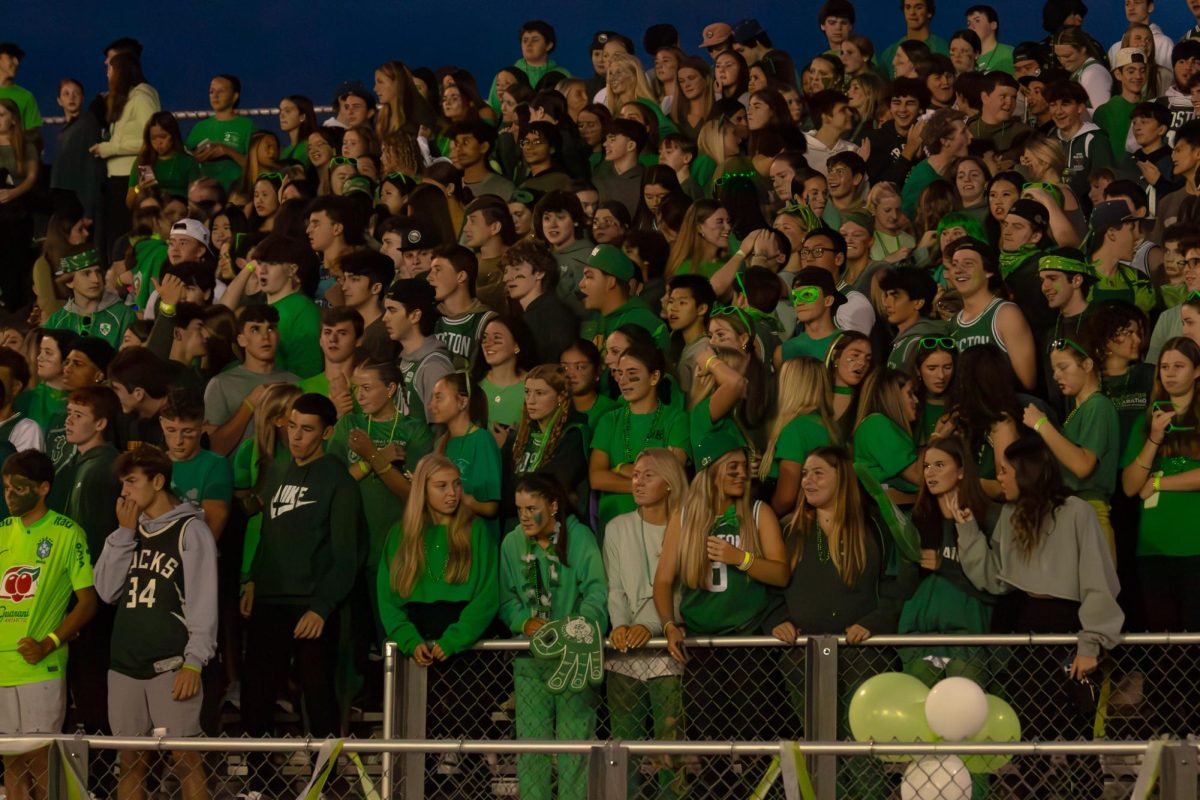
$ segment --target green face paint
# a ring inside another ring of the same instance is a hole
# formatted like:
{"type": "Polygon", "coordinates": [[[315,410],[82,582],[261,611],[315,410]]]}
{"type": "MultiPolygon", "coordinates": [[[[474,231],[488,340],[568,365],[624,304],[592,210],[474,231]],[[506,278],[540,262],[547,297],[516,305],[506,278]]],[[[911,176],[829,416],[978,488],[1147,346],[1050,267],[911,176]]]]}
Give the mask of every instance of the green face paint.
{"type": "Polygon", "coordinates": [[[34,509],[38,502],[39,498],[36,490],[37,486],[36,482],[22,476],[11,476],[9,481],[10,487],[5,490],[5,499],[11,514],[15,516],[22,516],[34,509]]]}

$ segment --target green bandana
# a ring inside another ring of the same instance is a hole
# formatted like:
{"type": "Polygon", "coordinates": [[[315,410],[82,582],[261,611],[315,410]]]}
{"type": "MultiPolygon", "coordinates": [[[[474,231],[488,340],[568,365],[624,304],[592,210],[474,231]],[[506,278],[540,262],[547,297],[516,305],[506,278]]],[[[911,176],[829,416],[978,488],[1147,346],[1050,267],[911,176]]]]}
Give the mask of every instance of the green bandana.
{"type": "Polygon", "coordinates": [[[1001,272],[1002,279],[1005,279],[1022,264],[1025,260],[1039,251],[1037,244],[1028,243],[1020,246],[1016,251],[1009,252],[1005,251],[1000,251],[998,260],[1001,272]]]}
{"type": "Polygon", "coordinates": [[[98,253],[96,249],[92,248],[79,253],[62,258],[59,263],[59,269],[56,275],[65,275],[100,265],[100,261],[98,253]]]}
{"type": "Polygon", "coordinates": [[[1094,278],[1097,274],[1094,265],[1090,263],[1058,254],[1050,254],[1039,259],[1038,265],[1039,271],[1058,271],[1068,274],[1080,274],[1094,278]]]}

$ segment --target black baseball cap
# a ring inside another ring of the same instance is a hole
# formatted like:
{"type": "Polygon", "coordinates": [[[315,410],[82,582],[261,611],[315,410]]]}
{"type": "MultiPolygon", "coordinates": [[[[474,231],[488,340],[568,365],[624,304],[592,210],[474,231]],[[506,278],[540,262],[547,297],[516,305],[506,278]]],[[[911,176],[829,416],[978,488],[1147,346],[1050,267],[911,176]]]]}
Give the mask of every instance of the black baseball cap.
{"type": "Polygon", "coordinates": [[[1049,227],[1049,217],[1047,209],[1040,203],[1030,198],[1020,198],[1010,208],[1007,214],[1016,216],[1029,222],[1034,228],[1043,232],[1049,227]]]}

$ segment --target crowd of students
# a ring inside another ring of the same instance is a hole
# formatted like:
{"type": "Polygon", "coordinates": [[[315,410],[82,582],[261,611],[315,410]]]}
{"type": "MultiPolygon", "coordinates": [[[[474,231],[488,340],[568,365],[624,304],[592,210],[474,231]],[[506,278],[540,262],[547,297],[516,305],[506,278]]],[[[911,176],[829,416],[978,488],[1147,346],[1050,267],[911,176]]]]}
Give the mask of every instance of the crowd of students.
{"type": "MultiPolygon", "coordinates": [[[[590,44],[592,75],[574,78],[556,64],[556,31],[542,20],[519,26],[520,57],[491,76],[384,61],[367,84],[342,83],[327,121],[302,94],[280,100],[278,133],[239,113],[240,79],[221,73],[208,84],[213,114],[184,134],[140,68],[142,44],[121,38],[104,49],[109,84],[88,106],[80,80],[63,78],[58,99],[65,114],[46,181],[37,99],[16,83],[22,50],[0,43],[0,296],[9,313],[0,333],[0,437],[7,518],[0,527],[0,733],[38,733],[78,727],[129,735],[216,732],[222,704],[240,706],[242,731],[265,736],[293,678],[312,736],[338,735],[385,639],[445,681],[459,653],[486,636],[531,637],[549,621],[582,616],[612,638],[606,692],[613,735],[636,737],[649,701],[658,738],[722,734],[702,699],[732,691],[725,663],[683,645],[687,636],[842,634],[851,646],[882,633],[1077,632],[1070,678],[1086,681],[1123,630],[1196,631],[1199,547],[1186,532],[1200,500],[1200,120],[1200,24],[1175,42],[1150,21],[1153,1],[1126,0],[1127,33],[1107,50],[1087,34],[1081,0],[1045,2],[1046,40],[1005,46],[996,8],[975,5],[936,36],[934,0],[902,0],[903,36],[886,49],[857,34],[850,0],[826,0],[816,17],[829,49],[801,60],[778,48],[755,19],[709,24],[697,33],[656,24],[638,46],[622,32],[599,31],[590,44]],[[666,636],[668,653],[642,649],[652,636],[666,636]]],[[[596,730],[596,689],[554,695],[544,661],[515,659],[517,736],[587,738],[596,730]]],[[[549,796],[549,758],[521,756],[521,796],[549,796]]],[[[929,683],[955,669],[941,654],[915,654],[903,666],[929,683]]],[[[559,797],[583,791],[581,759],[558,757],[559,797]]],[[[178,753],[186,795],[206,794],[200,760],[178,753]]],[[[136,798],[146,766],[128,753],[119,793],[136,798]]],[[[9,768],[8,797],[28,797],[19,769],[9,768]]],[[[664,767],[663,787],[681,789],[681,776],[664,767]]],[[[38,753],[8,759],[38,772],[38,753]]]]}

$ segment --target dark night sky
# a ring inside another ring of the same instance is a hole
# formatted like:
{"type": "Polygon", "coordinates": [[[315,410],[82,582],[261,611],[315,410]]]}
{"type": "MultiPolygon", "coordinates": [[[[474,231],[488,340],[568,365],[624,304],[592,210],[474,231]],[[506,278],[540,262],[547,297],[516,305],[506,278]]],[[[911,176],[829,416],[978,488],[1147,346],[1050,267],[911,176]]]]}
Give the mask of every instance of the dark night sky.
{"type": "MultiPolygon", "coordinates": [[[[272,106],[285,94],[304,93],[323,105],[339,82],[355,77],[370,84],[376,64],[398,57],[410,65],[436,67],[453,62],[472,71],[481,85],[487,86],[496,68],[518,57],[517,30],[522,19],[541,17],[557,27],[559,43],[557,60],[574,73],[590,74],[587,46],[594,29],[617,29],[639,42],[647,25],[668,20],[679,28],[685,49],[694,52],[705,23],[756,15],[780,46],[801,62],[825,47],[815,21],[817,1],[740,4],[711,0],[677,1],[560,2],[484,3],[471,0],[429,3],[313,0],[297,3],[208,1],[94,3],[80,0],[8,0],[2,38],[17,40],[28,53],[17,82],[34,92],[44,115],[59,113],[55,100],[58,79],[69,75],[82,80],[91,96],[104,82],[101,46],[120,35],[134,35],[146,45],[144,64],[148,79],[159,91],[166,109],[207,108],[207,80],[218,71],[236,73],[244,83],[242,106],[272,106]]],[[[899,37],[903,29],[898,0],[858,0],[858,29],[882,48],[899,37]]],[[[1041,39],[1040,2],[995,3],[1001,14],[1001,42],[1041,39]],[[1012,19],[1014,7],[1032,9],[1012,19]]],[[[1120,37],[1125,27],[1122,0],[1092,0],[1086,28],[1106,46],[1120,37]]],[[[1174,40],[1194,23],[1183,0],[1163,0],[1153,18],[1174,40]]],[[[962,14],[972,0],[942,0],[933,30],[945,39],[964,22],[962,14]]]]}

